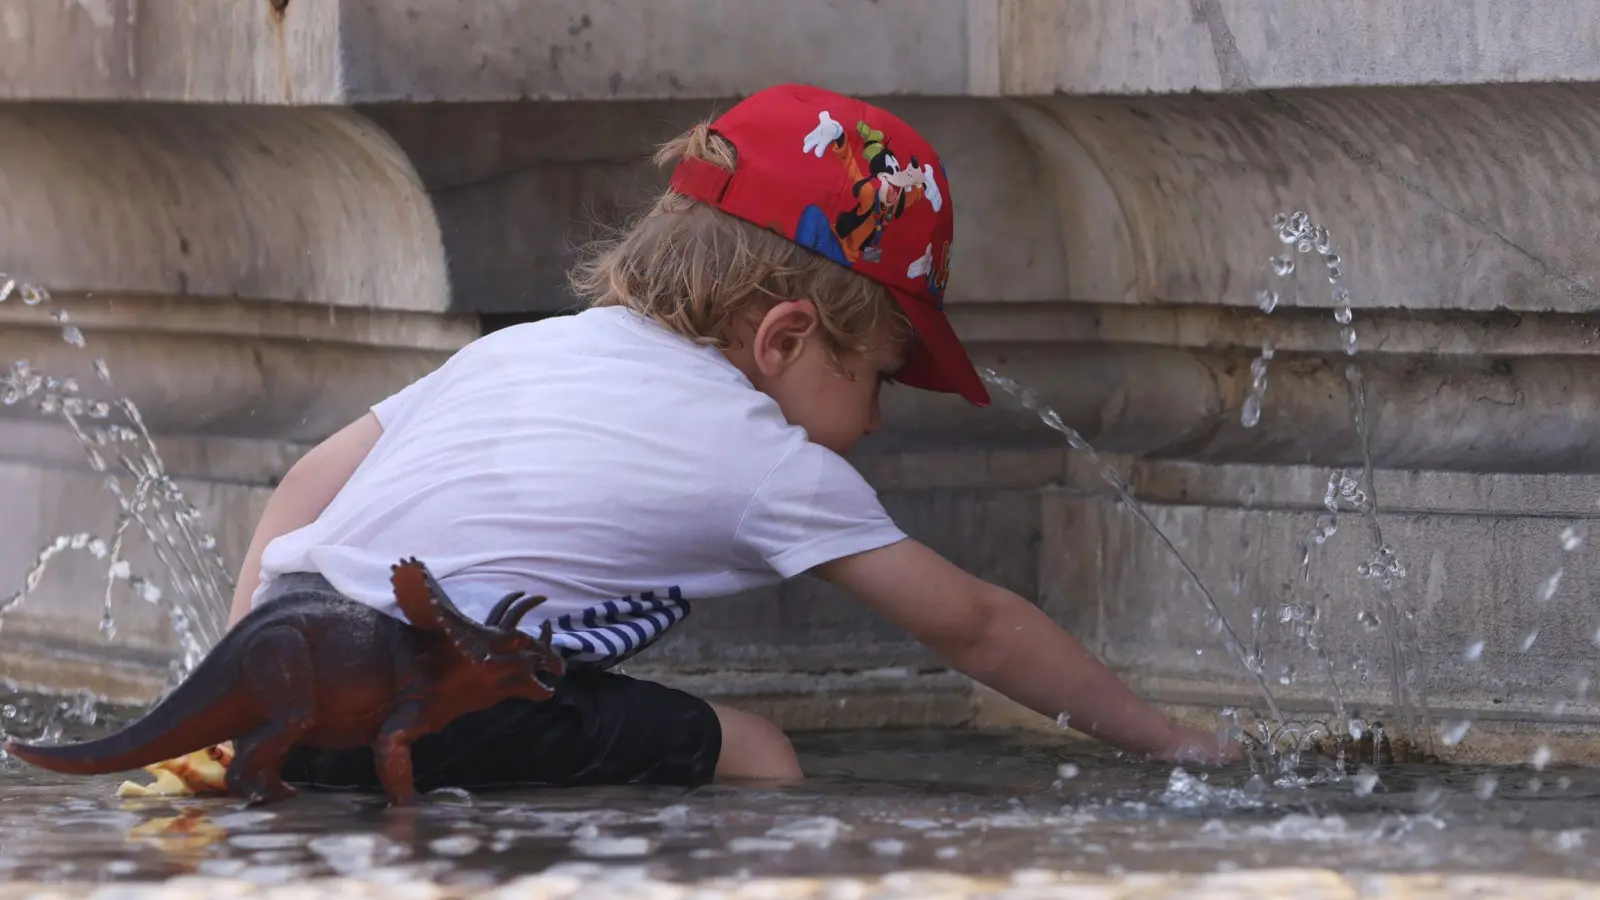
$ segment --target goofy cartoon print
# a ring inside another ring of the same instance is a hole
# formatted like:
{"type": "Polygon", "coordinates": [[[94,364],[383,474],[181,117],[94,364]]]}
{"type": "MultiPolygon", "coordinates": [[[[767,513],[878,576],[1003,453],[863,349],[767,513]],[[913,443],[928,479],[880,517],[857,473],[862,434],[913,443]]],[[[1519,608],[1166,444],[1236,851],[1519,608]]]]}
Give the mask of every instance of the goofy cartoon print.
{"type": "MultiPolygon", "coordinates": [[[[829,212],[815,205],[806,208],[796,230],[796,241],[844,265],[852,266],[858,261],[874,264],[882,259],[879,244],[884,228],[917,203],[927,201],[936,212],[944,205],[931,165],[921,164],[912,156],[904,166],[894,153],[885,135],[862,120],[849,132],[825,110],[819,113],[817,126],[803,139],[803,151],[820,158],[830,150],[844,167],[849,179],[849,194],[830,221],[829,212]]],[[[907,274],[916,278],[923,272],[907,274]]]]}

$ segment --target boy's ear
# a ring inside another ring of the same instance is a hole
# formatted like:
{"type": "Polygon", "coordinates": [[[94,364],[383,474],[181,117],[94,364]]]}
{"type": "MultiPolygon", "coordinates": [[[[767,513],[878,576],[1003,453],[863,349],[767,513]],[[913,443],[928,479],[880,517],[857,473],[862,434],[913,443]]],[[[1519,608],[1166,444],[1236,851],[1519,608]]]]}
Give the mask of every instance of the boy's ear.
{"type": "Polygon", "coordinates": [[[752,349],[756,365],[765,377],[775,377],[803,355],[807,342],[820,326],[820,320],[815,307],[809,300],[789,300],[774,305],[763,317],[756,330],[752,343],[752,349]]]}

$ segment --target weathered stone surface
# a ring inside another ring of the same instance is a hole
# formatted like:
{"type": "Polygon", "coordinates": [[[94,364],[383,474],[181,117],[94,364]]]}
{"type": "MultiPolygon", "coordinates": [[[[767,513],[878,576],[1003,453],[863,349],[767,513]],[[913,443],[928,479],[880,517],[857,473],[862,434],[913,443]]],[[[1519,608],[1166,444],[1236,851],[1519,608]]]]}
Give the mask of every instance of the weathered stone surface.
{"type": "Polygon", "coordinates": [[[434,0],[395,4],[372,0],[267,0],[219,5],[193,0],[8,0],[0,6],[0,94],[13,99],[126,99],[276,104],[698,98],[723,98],[783,80],[810,80],[845,92],[958,96],[1176,93],[1343,86],[1571,82],[1600,77],[1592,51],[1597,14],[1585,0],[1485,1],[1335,6],[1304,0],[1206,0],[1109,4],[1080,0],[833,0],[752,12],[741,0],[658,0],[643,7],[629,2],[434,0]]]}

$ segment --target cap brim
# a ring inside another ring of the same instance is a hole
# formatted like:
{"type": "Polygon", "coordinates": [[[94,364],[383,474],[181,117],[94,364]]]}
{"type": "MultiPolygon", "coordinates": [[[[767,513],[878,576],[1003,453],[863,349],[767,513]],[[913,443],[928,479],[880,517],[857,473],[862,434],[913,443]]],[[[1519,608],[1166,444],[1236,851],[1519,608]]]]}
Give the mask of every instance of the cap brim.
{"type": "Polygon", "coordinates": [[[976,406],[983,407],[990,405],[989,394],[948,319],[941,311],[930,309],[916,299],[905,296],[898,290],[891,288],[901,309],[907,317],[917,337],[909,350],[905,364],[893,377],[894,381],[913,387],[938,392],[958,394],[976,406]]]}

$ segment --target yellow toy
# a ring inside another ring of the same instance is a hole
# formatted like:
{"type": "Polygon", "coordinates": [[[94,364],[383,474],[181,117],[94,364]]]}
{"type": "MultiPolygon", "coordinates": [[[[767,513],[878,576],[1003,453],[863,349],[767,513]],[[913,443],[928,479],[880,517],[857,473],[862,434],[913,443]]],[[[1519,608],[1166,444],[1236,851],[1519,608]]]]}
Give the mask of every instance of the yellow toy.
{"type": "Polygon", "coordinates": [[[125,798],[178,796],[192,796],[206,793],[221,794],[226,792],[226,770],[234,755],[233,745],[229,742],[192,752],[183,756],[144,766],[144,770],[154,775],[156,780],[147,786],[131,781],[124,781],[117,791],[117,796],[125,798]]]}

